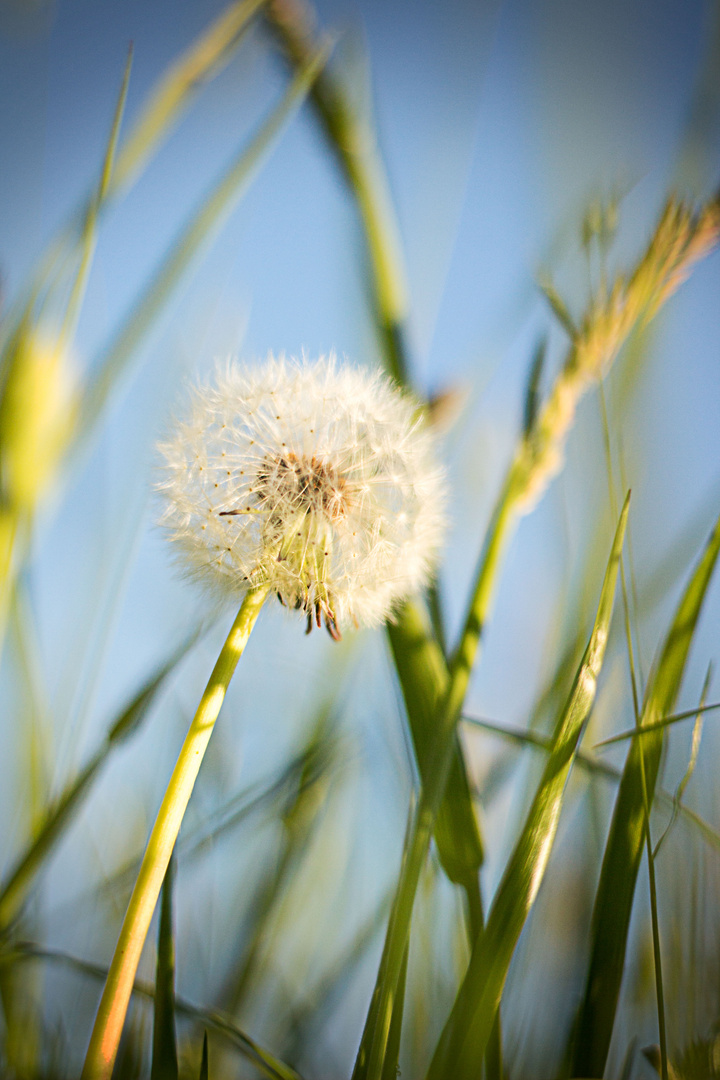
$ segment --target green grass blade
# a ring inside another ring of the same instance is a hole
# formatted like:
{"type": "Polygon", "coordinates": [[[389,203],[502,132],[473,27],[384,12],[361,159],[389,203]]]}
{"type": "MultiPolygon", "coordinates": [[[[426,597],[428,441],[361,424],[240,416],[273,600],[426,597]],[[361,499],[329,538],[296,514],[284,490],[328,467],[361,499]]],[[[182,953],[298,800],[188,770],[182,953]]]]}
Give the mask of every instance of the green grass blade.
{"type": "MultiPolygon", "coordinates": [[[[398,230],[386,175],[369,118],[355,108],[340,79],[328,71],[324,71],[311,90],[311,101],[332,151],[353,195],[362,221],[370,270],[370,283],[375,319],[387,370],[402,385],[407,385],[409,372],[403,337],[403,325],[407,310],[406,286],[398,230]]],[[[266,10],[266,17],[292,67],[302,69],[315,47],[312,11],[308,5],[273,3],[266,10]]]]}
{"type": "MultiPolygon", "coordinates": [[[[548,752],[553,748],[550,739],[531,730],[502,725],[490,720],[464,716],[462,721],[497,735],[503,739],[536,749],[548,752]]],[[[580,750],[575,757],[577,766],[592,775],[598,775],[614,782],[621,782],[623,771],[580,750]]],[[[680,801],[678,805],[679,814],[686,823],[696,828],[704,840],[716,851],[720,852],[720,833],[714,829],[695,812],[680,801]]],[[[675,796],[661,788],[656,790],[656,801],[672,812],[675,803],[675,796]]]]}
{"type": "Polygon", "coordinates": [[[178,1063],[175,1020],[175,952],[173,922],[173,894],[176,871],[176,858],[174,852],[166,872],[161,895],[157,953],[154,1005],[151,1080],[178,1080],[178,1063]]]}
{"type": "MultiPolygon", "coordinates": [[[[263,972],[262,957],[268,947],[271,926],[288,895],[315,831],[326,800],[331,772],[336,763],[337,743],[333,736],[331,707],[324,707],[313,725],[299,758],[299,767],[296,771],[296,782],[281,800],[283,831],[279,853],[271,857],[252,898],[247,915],[243,920],[238,940],[229,945],[229,954],[237,958],[218,1000],[234,1015],[240,1015],[248,993],[256,985],[263,972]]],[[[288,916],[293,911],[289,904],[288,916]]]]}
{"type": "Polygon", "coordinates": [[[67,343],[72,337],[82,303],[96,245],[98,216],[101,207],[106,198],[110,186],[122,119],[124,112],[132,64],[133,48],[131,43],[129,50],[119,95],[105,153],[97,190],[88,202],[84,216],[80,239],[80,261],[70,295],[60,335],[61,342],[67,343]]]}
{"type": "Polygon", "coordinates": [[[16,861],[6,880],[0,888],[0,933],[6,929],[17,916],[37,875],[67,830],[103,765],[116,746],[136,732],[148,715],[155,700],[164,683],[197,638],[195,633],[155,672],[132,699],[109,730],[103,743],[77,776],[66,787],[56,802],[47,812],[45,820],[36,837],[16,861]]]}
{"type": "Polygon", "coordinates": [[[406,988],[409,949],[406,947],[400,974],[389,1030],[381,1076],[381,1080],[397,1080],[400,1071],[399,1066],[399,1058],[406,988]]]}
{"type": "MultiPolygon", "coordinates": [[[[175,1004],[176,1015],[181,1015],[204,1025],[227,1040],[232,1045],[268,1080],[303,1080],[297,1072],[263,1047],[239,1028],[234,1019],[219,1011],[198,1006],[180,997],[176,997],[175,1004]]],[[[0,967],[33,960],[39,960],[60,964],[83,976],[102,981],[106,980],[107,968],[79,959],[61,951],[42,947],[30,942],[17,942],[4,951],[0,949],[0,967]]],[[[137,980],[133,983],[132,994],[149,1002],[154,999],[155,991],[153,985],[137,980]]]]}
{"type": "MultiPolygon", "coordinates": [[[[631,912],[645,834],[645,810],[642,777],[644,767],[647,802],[652,805],[665,733],[661,729],[632,743],[616,800],[594,907],[591,952],[583,1000],[577,1017],[572,1046],[572,1076],[603,1077],[621,985],[631,912]]],[[[659,717],[670,714],[679,690],[695,628],[720,548],[720,522],[719,518],[701,559],[683,595],[647,688],[641,718],[642,728],[656,723],[659,717]]]]}
{"type": "MultiPolygon", "coordinates": [[[[418,603],[406,603],[400,611],[396,621],[387,626],[388,637],[406,708],[421,780],[425,784],[433,765],[432,756],[436,731],[438,711],[447,692],[448,680],[447,664],[418,603]]],[[[435,823],[434,834],[442,867],[450,880],[464,887],[476,880],[484,859],[483,845],[475,813],[463,755],[459,740],[456,735],[448,781],[435,823]]]]}
{"type": "Polygon", "coordinates": [[[250,21],[265,0],[237,0],[227,6],[221,14],[171,66],[155,88],[141,115],[121,148],[110,189],[112,193],[127,186],[136,177],[163,139],[169,135],[184,109],[196,94],[202,83],[220,72],[230,59],[250,21]]]}
{"type": "Polygon", "coordinates": [[[641,739],[647,735],[682,721],[701,716],[707,712],[720,709],[720,703],[705,704],[701,703],[698,707],[680,712],[663,718],[655,722],[644,725],[640,732],[636,729],[629,729],[614,736],[610,737],[595,744],[594,749],[600,749],[618,742],[636,738],[641,739]]]}
{"type": "Polygon", "coordinates": [[[620,517],[603,585],[594,627],[566,705],[556,724],[551,752],[521,834],[507,866],[488,917],[485,929],[473,948],[468,968],[434,1055],[428,1075],[429,1080],[474,1080],[479,1074],[514,949],[536,896],[547,864],[558,823],[565,787],[582,731],[595,699],[597,681],[603,662],[613,607],[613,601],[629,507],[629,496],[620,517]]]}
{"type": "Polygon", "coordinates": [[[166,255],[150,282],[141,289],[139,300],[133,307],[113,341],[99,361],[95,375],[86,389],[80,412],[79,423],[80,437],[86,435],[95,423],[112,391],[127,368],[135,350],[158,316],[166,302],[195,257],[220,229],[274,145],[285,126],[301,105],[327,59],[327,46],[312,54],[307,65],[300,70],[283,97],[248,145],[243,148],[188,222],[166,255]]]}

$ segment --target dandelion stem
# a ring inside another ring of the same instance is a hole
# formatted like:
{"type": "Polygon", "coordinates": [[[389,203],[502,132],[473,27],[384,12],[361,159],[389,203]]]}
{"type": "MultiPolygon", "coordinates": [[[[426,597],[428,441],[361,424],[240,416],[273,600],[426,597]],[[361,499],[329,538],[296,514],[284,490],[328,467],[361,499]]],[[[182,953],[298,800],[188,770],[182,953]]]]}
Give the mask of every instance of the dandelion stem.
{"type": "Polygon", "coordinates": [[[138,963],[171,855],[202,760],[230,681],[267,594],[267,586],[248,591],[218,658],[181,750],[151,833],[114,953],[93,1029],[81,1080],[110,1080],[138,963]]]}

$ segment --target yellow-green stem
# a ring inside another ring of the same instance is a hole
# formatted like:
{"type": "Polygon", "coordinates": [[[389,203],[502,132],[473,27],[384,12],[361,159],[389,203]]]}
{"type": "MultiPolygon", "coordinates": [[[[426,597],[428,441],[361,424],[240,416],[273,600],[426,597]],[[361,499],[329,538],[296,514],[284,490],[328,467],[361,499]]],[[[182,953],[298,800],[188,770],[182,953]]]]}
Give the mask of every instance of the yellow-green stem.
{"type": "Polygon", "coordinates": [[[169,861],[202,760],[230,681],[267,594],[267,586],[249,592],[245,598],[216,663],[181,750],[152,830],[120,933],[98,1010],[82,1074],[82,1080],[110,1080],[138,964],[169,861]]]}

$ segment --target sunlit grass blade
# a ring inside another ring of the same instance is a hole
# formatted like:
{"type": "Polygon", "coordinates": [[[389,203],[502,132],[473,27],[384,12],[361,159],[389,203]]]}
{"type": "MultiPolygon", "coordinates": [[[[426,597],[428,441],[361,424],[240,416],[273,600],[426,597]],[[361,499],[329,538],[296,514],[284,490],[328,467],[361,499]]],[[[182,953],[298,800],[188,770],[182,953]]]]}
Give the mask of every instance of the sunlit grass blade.
{"type": "Polygon", "coordinates": [[[112,191],[126,186],[141,169],[160,141],[170,133],[181,113],[203,83],[221,70],[231,57],[244,31],[264,0],[239,0],[228,5],[219,16],[169,69],[155,88],[149,101],[120,151],[112,183],[112,191]]]}
{"type": "MultiPolygon", "coordinates": [[[[175,1001],[175,1013],[205,1025],[210,1030],[222,1036],[242,1054],[267,1080],[303,1080],[297,1072],[246,1034],[231,1017],[221,1011],[197,1006],[177,995],[175,1001]]],[[[97,981],[104,981],[107,975],[107,968],[77,958],[62,951],[43,947],[31,942],[17,942],[5,950],[0,949],[0,967],[36,960],[59,964],[79,974],[97,981]]],[[[136,980],[132,988],[133,995],[147,1001],[154,1000],[155,990],[151,984],[136,980]]]]}
{"type": "Polygon", "coordinates": [[[553,738],[553,746],[524,826],[495,896],[484,931],[474,945],[469,965],[434,1055],[428,1075],[429,1080],[474,1080],[479,1075],[483,1058],[514,950],[541,883],[556,832],[566,784],[584,725],[595,700],[597,681],[604,658],[629,507],[629,496],[620,517],[603,585],[595,623],[565,708],[558,719],[553,738]]]}
{"type": "Polygon", "coordinates": [[[76,777],[70,781],[54,805],[50,807],[40,830],[29,846],[18,858],[0,889],[0,933],[9,926],[19,913],[37,874],[51,855],[73,820],[75,814],[87,796],[100,770],[116,747],[133,735],[144,722],[165,682],[196,640],[198,634],[194,634],[161,665],[131,700],[110,728],[102,744],[76,777]]]}
{"type": "Polygon", "coordinates": [[[125,68],[96,192],[91,196],[86,208],[79,241],[80,259],[68,302],[60,334],[62,342],[69,343],[73,335],[82,303],[96,245],[98,217],[100,209],[107,196],[111,181],[122,119],[124,112],[132,63],[133,50],[132,43],[129,49],[125,68]]]}
{"type": "Polygon", "coordinates": [[[153,1024],[153,1040],[151,1080],[178,1080],[178,1062],[175,1021],[175,949],[173,919],[173,895],[176,872],[176,859],[173,854],[168,865],[161,894],[156,969],[153,1024]]]}
{"type": "Polygon", "coordinates": [[[137,302],[131,309],[115,337],[98,361],[94,375],[86,388],[80,412],[79,427],[80,436],[87,434],[96,421],[112,391],[127,368],[135,350],[158,316],[172,292],[200,250],[211,241],[247,188],[287,123],[299,108],[326,61],[328,48],[324,46],[310,56],[307,64],[297,74],[283,97],[248,145],[244,146],[195,213],[191,217],[166,255],[150,281],[142,288],[137,302]]]}
{"type": "MultiPolygon", "coordinates": [[[[591,951],[583,999],[576,1021],[572,1049],[572,1076],[603,1077],[622,979],[630,918],[645,834],[645,798],[652,805],[664,738],[663,728],[632,742],[615,804],[594,906],[591,951]]],[[[719,519],[682,597],[647,688],[640,721],[640,727],[656,723],[658,718],[670,714],[679,691],[692,638],[720,548],[720,523],[719,519]]]]}
{"type": "Polygon", "coordinates": [[[206,750],[232,678],[266,598],[269,586],[265,583],[249,590],[245,595],[216,662],[182,745],[148,839],[138,875],[122,924],[91,1034],[82,1075],[84,1080],[110,1080],[124,1025],[135,976],[165,874],[206,750]]]}

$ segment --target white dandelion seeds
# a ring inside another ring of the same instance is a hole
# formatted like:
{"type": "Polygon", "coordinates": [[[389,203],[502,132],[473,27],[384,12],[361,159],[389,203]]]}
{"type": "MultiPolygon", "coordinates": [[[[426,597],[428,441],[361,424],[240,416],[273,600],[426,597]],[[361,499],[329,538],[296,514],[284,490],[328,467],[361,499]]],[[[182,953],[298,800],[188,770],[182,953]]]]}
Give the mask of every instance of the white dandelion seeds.
{"type": "Polygon", "coordinates": [[[308,630],[323,621],[334,639],[346,624],[376,625],[391,615],[394,606],[426,583],[435,561],[444,526],[443,476],[434,440],[413,402],[381,374],[338,365],[333,357],[301,362],[270,358],[256,369],[246,369],[233,361],[217,369],[213,380],[191,388],[185,413],[174,422],[171,435],[159,446],[164,462],[164,477],[158,485],[167,502],[161,521],[176,548],[177,560],[187,574],[226,598],[242,596],[250,588],[267,584],[284,605],[304,611],[308,630]]]}

